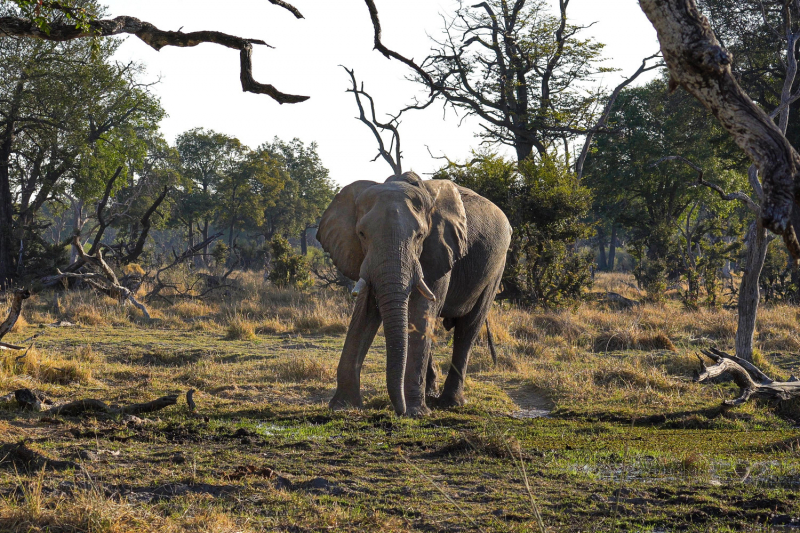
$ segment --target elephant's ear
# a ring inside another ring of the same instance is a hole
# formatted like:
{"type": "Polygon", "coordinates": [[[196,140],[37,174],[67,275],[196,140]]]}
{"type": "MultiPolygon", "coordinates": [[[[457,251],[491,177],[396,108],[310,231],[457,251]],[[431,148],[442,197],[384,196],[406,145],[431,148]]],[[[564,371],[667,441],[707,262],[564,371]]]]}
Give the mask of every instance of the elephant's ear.
{"type": "Polygon", "coordinates": [[[421,182],[430,194],[433,201],[430,232],[424,243],[421,261],[425,268],[425,274],[431,283],[438,279],[451,269],[456,261],[465,255],[467,246],[467,222],[465,210],[458,188],[450,180],[431,180],[421,182]]]}
{"type": "Polygon", "coordinates": [[[364,256],[360,241],[356,232],[357,217],[356,208],[356,198],[367,188],[374,186],[376,182],[365,180],[360,180],[344,187],[335,197],[322,216],[318,227],[317,238],[324,250],[330,254],[334,264],[344,275],[353,280],[357,280],[364,256]]]}

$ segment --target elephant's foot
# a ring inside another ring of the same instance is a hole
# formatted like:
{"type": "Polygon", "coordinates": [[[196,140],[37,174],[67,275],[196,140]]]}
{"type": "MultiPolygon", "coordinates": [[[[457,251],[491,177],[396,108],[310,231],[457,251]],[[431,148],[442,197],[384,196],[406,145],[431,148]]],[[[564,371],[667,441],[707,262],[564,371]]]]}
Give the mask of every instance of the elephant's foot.
{"type": "Polygon", "coordinates": [[[442,395],[437,398],[435,402],[435,407],[442,409],[446,409],[463,406],[468,402],[461,391],[455,394],[447,394],[446,390],[442,395]]]}
{"type": "Polygon", "coordinates": [[[346,392],[338,388],[329,403],[329,408],[333,410],[343,410],[363,407],[363,401],[360,392],[356,391],[355,393],[351,392],[346,392]]]}
{"type": "Polygon", "coordinates": [[[407,406],[405,415],[413,418],[417,418],[427,416],[431,414],[431,410],[424,403],[414,406],[407,406]]]}

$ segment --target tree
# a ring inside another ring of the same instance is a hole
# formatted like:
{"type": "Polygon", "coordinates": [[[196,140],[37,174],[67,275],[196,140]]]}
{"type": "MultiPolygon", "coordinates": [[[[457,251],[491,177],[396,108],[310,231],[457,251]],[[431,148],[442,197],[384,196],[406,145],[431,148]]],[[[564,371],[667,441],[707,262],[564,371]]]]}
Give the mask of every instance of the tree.
{"type": "Polygon", "coordinates": [[[492,153],[476,154],[473,164],[465,165],[451,164],[437,172],[435,178],[452,180],[458,184],[469,188],[490,200],[503,210],[514,229],[509,255],[512,260],[507,260],[500,297],[523,303],[551,307],[563,306],[580,299],[585,288],[591,284],[590,273],[591,255],[576,251],[574,243],[591,235],[593,226],[585,220],[591,204],[591,193],[559,158],[546,156],[539,161],[528,160],[521,163],[506,160],[492,153]]]}
{"type": "MultiPolygon", "coordinates": [[[[245,153],[246,149],[237,138],[201,128],[195,128],[177,136],[176,145],[180,158],[183,176],[188,180],[187,187],[180,199],[180,215],[187,225],[189,244],[189,248],[194,244],[193,235],[195,228],[199,232],[202,241],[208,240],[210,227],[214,220],[220,213],[215,196],[218,187],[224,176],[233,172],[245,153]]],[[[208,264],[208,246],[203,249],[202,260],[208,264]]]]}
{"type": "Polygon", "coordinates": [[[790,7],[800,8],[797,2],[785,2],[782,9],[784,32],[786,36],[785,76],[781,92],[780,107],[769,116],[749,98],[734,76],[731,68],[732,58],[715,37],[707,19],[700,14],[694,0],[656,2],[652,0],[640,0],[641,7],[656,29],[670,73],[672,87],[682,86],[708,108],[715,115],[737,144],[754,163],[748,176],[757,200],[747,198],[747,204],[757,212],[757,224],[751,228],[745,272],[738,303],[739,319],[736,343],[737,356],[751,360],[755,321],[759,298],[758,280],[767,250],[766,228],[781,236],[795,262],[800,258],[800,248],[792,221],[800,178],[800,157],[785,137],[789,116],[789,105],[800,96],[800,92],[791,92],[797,71],[796,44],[800,31],[793,28],[790,7]],[[771,119],[780,114],[780,122],[777,126],[771,119]],[[762,178],[759,182],[756,169],[762,178]]]}
{"type": "MultiPolygon", "coordinates": [[[[585,184],[594,191],[594,215],[601,225],[612,229],[599,235],[614,240],[619,229],[629,237],[639,263],[635,271],[641,287],[649,287],[648,293],[662,295],[667,274],[679,275],[683,247],[677,245],[677,234],[684,226],[682,222],[688,209],[699,204],[708,205],[715,200],[711,193],[698,185],[696,171],[670,156],[676,154],[693,161],[702,161],[708,178],[727,187],[746,185],[744,161],[738,150],[695,100],[684,94],[668,94],[666,80],[656,79],[644,86],[623,90],[609,116],[609,124],[617,134],[598,138],[586,162],[585,184]]],[[[601,250],[609,240],[598,242],[601,250]]]]}
{"type": "MultiPolygon", "coordinates": [[[[317,151],[317,146],[314,141],[307,146],[297,138],[288,143],[276,138],[270,143],[265,144],[260,149],[281,160],[286,169],[291,184],[287,184],[282,190],[281,198],[276,202],[275,209],[283,209],[285,214],[292,213],[293,223],[284,225],[287,231],[295,234],[299,233],[302,255],[307,255],[307,233],[310,228],[315,227],[322,213],[332,200],[336,190],[334,182],[330,179],[328,169],[324,167],[317,151]]],[[[277,213],[268,209],[267,217],[274,217],[277,213]]],[[[270,223],[274,228],[276,224],[274,220],[270,223]]]]}
{"type": "Polygon", "coordinates": [[[223,174],[216,191],[218,215],[218,221],[228,227],[229,232],[228,247],[232,250],[235,240],[235,232],[237,225],[256,229],[263,224],[265,210],[274,207],[287,181],[286,169],[282,161],[271,156],[265,149],[247,153],[236,166],[223,174]]]}
{"type": "Polygon", "coordinates": [[[58,43],[9,38],[0,41],[0,153],[0,286],[7,286],[12,278],[21,274],[24,266],[19,253],[32,234],[40,231],[35,222],[37,213],[49,201],[60,198],[66,189],[89,191],[96,176],[80,170],[90,167],[92,160],[106,160],[123,134],[116,132],[119,128],[157,122],[163,112],[145,86],[138,82],[138,68],[134,65],[111,64],[109,59],[118,44],[104,41],[98,48],[85,41],[58,43]]]}
{"type": "Polygon", "coordinates": [[[434,96],[441,95],[452,106],[468,115],[474,115],[483,120],[481,137],[489,144],[501,143],[515,148],[518,162],[527,159],[536,150],[538,156],[544,156],[558,144],[564,143],[586,132],[594,122],[598,93],[586,91],[586,85],[596,74],[610,70],[597,66],[604,45],[579,37],[585,27],[569,24],[567,13],[569,0],[560,0],[558,16],[551,15],[544,0],[489,0],[470,7],[461,5],[452,19],[447,22],[441,40],[434,40],[435,53],[427,57],[420,66],[429,75],[418,79],[426,84],[433,79],[434,96]]]}

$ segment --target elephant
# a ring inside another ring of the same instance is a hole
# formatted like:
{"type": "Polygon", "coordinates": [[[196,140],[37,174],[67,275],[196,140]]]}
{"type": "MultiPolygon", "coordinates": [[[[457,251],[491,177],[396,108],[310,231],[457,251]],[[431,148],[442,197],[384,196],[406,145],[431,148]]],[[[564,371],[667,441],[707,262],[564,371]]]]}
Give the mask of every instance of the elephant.
{"type": "Polygon", "coordinates": [[[430,413],[425,396],[435,407],[448,408],[466,404],[463,389],[469,355],[500,286],[512,229],[504,213],[487,199],[448,180],[423,180],[412,171],[390,177],[383,183],[361,180],[346,186],[337,194],[322,216],[318,227],[317,238],[336,266],[345,276],[357,282],[352,292],[356,300],[337,371],[337,389],[329,405],[333,409],[361,407],[360,374],[364,359],[383,321],[387,352],[386,375],[388,394],[397,415],[422,416],[430,413]],[[446,330],[454,329],[452,361],[441,394],[437,396],[437,375],[431,355],[432,335],[436,318],[441,316],[446,330]]]}

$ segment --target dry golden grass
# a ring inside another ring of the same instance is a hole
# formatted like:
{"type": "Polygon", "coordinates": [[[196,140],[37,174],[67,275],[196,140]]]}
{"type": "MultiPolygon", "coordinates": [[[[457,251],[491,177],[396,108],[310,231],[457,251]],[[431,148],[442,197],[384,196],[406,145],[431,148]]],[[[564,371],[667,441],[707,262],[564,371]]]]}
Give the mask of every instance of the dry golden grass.
{"type": "Polygon", "coordinates": [[[230,319],[227,326],[225,339],[230,340],[253,340],[256,338],[255,329],[255,323],[249,319],[237,315],[230,319]]]}
{"type": "Polygon", "coordinates": [[[301,383],[308,381],[329,381],[333,379],[335,374],[332,368],[328,363],[317,358],[303,357],[295,357],[280,362],[273,367],[278,381],[301,383]]]}
{"type": "Polygon", "coordinates": [[[0,380],[8,382],[16,382],[15,378],[27,376],[41,383],[58,384],[63,385],[73,383],[87,384],[92,382],[92,372],[90,364],[84,361],[64,359],[39,350],[34,346],[24,352],[0,352],[0,380]]]}
{"type": "Polygon", "coordinates": [[[88,488],[74,491],[69,497],[49,495],[44,490],[46,479],[42,472],[27,479],[19,475],[19,484],[22,489],[21,497],[5,497],[0,500],[0,531],[24,531],[32,533],[42,533],[54,531],[82,531],[98,533],[229,533],[251,531],[223,512],[209,507],[208,503],[199,499],[187,502],[185,511],[179,515],[166,517],[154,512],[150,508],[121,500],[106,497],[101,489],[88,488]]]}

